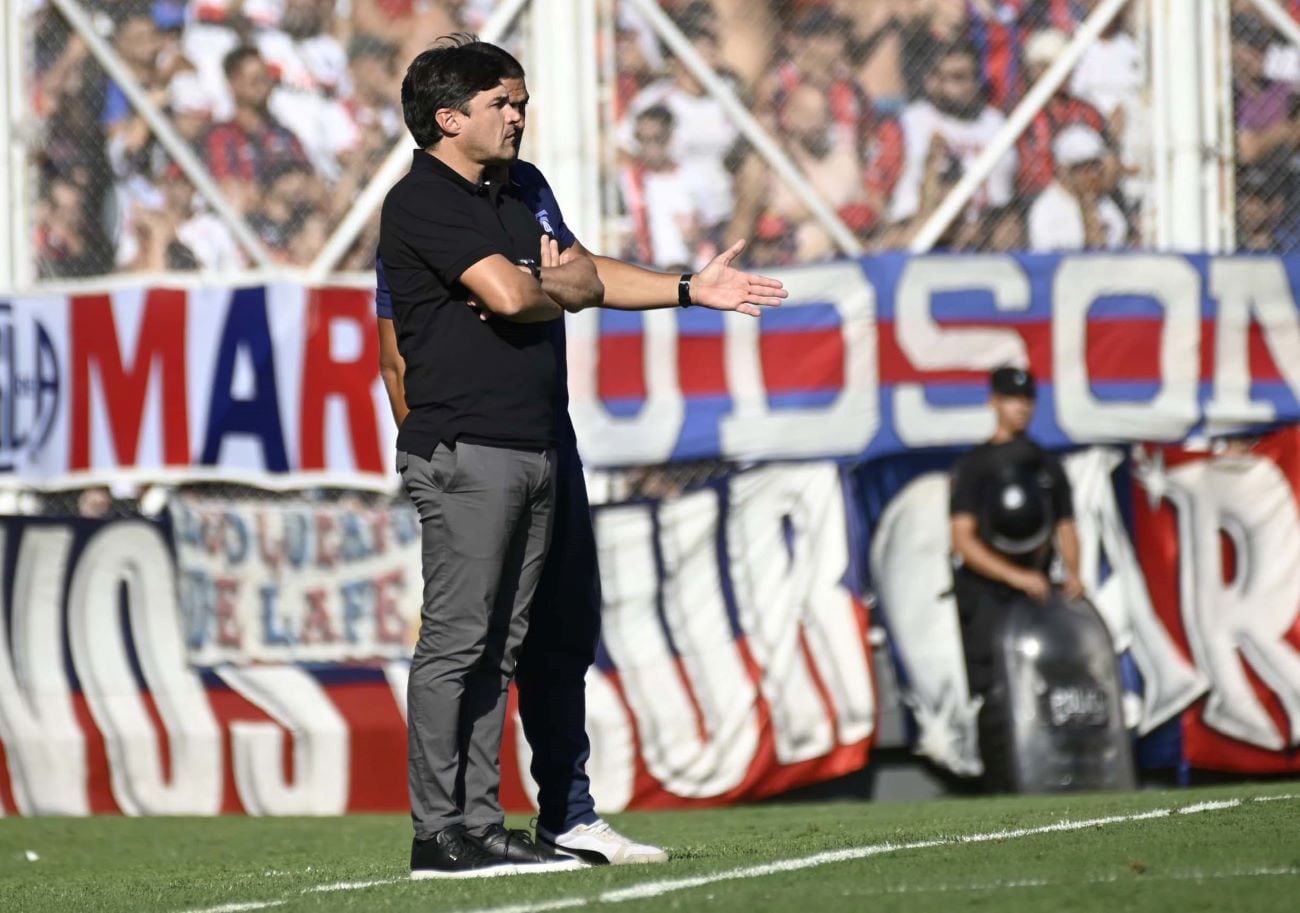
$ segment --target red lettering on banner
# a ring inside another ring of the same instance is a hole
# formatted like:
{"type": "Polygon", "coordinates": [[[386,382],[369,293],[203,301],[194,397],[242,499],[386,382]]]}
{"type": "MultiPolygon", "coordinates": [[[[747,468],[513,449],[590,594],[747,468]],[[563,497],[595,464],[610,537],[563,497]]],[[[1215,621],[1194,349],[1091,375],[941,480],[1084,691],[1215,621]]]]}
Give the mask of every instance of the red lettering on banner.
{"type": "Polygon", "coordinates": [[[240,582],[236,577],[219,577],[214,580],[215,596],[216,641],[219,646],[237,648],[242,645],[242,632],[239,626],[236,609],[240,582]]]}
{"type": "Polygon", "coordinates": [[[641,335],[602,334],[598,341],[597,388],[599,396],[603,399],[644,399],[647,395],[645,381],[644,348],[641,335]]]}
{"type": "Polygon", "coordinates": [[[308,292],[307,329],[302,389],[301,428],[301,468],[308,470],[325,468],[325,404],[331,396],[341,397],[346,406],[349,433],[356,468],[364,472],[383,472],[378,433],[378,423],[372,392],[378,360],[378,345],[371,294],[365,291],[332,289],[308,292]],[[355,359],[344,361],[334,359],[331,343],[331,331],[336,322],[353,322],[362,341],[361,350],[355,359]]]}
{"type": "Polygon", "coordinates": [[[844,362],[845,354],[843,336],[838,330],[830,331],[791,332],[763,334],[760,338],[760,349],[765,385],[768,392],[789,392],[819,390],[841,390],[844,385],[844,362]]]}
{"type": "Polygon", "coordinates": [[[324,590],[318,588],[306,592],[305,596],[309,607],[304,618],[300,641],[305,644],[319,643],[330,644],[337,640],[325,602],[326,594],[324,590]]]}
{"type": "Polygon", "coordinates": [[[268,527],[266,514],[259,512],[256,517],[258,547],[261,560],[269,569],[278,570],[284,556],[284,540],[280,539],[273,541],[268,527]]]}
{"type": "Polygon", "coordinates": [[[125,467],[136,463],[148,392],[156,361],[160,367],[162,446],[163,463],[182,466],[190,460],[185,356],[186,322],[186,293],[177,289],[147,291],[132,364],[125,364],[110,300],[106,295],[74,296],[71,301],[71,367],[72,371],[70,469],[89,469],[91,458],[91,366],[97,369],[116,461],[125,467]]]}
{"type": "Polygon", "coordinates": [[[332,568],[339,562],[339,543],[338,538],[335,534],[337,530],[337,523],[333,516],[329,513],[322,511],[315,514],[316,548],[316,565],[321,568],[332,568]]]}
{"type": "Polygon", "coordinates": [[[388,510],[368,510],[363,514],[366,524],[370,529],[372,554],[379,555],[384,554],[387,550],[388,525],[390,521],[388,510]]]}
{"type": "Polygon", "coordinates": [[[400,613],[397,596],[406,589],[404,571],[400,568],[378,576],[374,579],[375,597],[375,639],[381,643],[402,643],[407,637],[406,624],[400,613]]]}

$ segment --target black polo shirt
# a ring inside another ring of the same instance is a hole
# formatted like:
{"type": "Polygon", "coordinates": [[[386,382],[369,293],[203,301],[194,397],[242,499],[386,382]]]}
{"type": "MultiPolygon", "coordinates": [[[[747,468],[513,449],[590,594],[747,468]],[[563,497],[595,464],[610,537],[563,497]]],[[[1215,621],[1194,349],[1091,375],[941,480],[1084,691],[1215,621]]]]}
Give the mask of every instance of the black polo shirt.
{"type": "Polygon", "coordinates": [[[1026,435],[1022,434],[1002,443],[984,442],[962,456],[953,466],[949,516],[964,513],[978,515],[983,508],[985,492],[995,482],[1002,467],[1023,464],[1046,470],[1055,518],[1059,521],[1073,519],[1073,510],[1071,488],[1061,462],[1026,435]]]}
{"type": "Polygon", "coordinates": [[[528,205],[507,180],[473,184],[425,151],[416,149],[412,169],[389,191],[382,209],[379,251],[391,292],[396,337],[405,362],[405,392],[410,413],[399,429],[397,447],[428,459],[439,441],[451,446],[457,441],[536,450],[554,445],[557,371],[553,328],[546,323],[519,324],[495,316],[484,322],[466,303],[470,292],[458,281],[466,269],[494,253],[513,261],[525,258],[537,261],[541,228],[528,205]]]}

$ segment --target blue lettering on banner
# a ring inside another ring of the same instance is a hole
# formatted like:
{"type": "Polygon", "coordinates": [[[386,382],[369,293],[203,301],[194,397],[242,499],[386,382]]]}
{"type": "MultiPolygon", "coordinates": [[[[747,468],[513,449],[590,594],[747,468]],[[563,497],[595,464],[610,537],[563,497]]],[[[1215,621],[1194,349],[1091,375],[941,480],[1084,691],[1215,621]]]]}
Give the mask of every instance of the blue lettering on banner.
{"type": "Polygon", "coordinates": [[[249,435],[261,442],[266,471],[287,472],[289,468],[280,414],[274,355],[266,307],[265,288],[237,289],[233,294],[219,347],[213,381],[207,428],[200,463],[204,465],[218,465],[223,441],[229,435],[249,435]],[[253,366],[254,390],[251,397],[236,399],[233,387],[237,357],[242,350],[253,366]]]}

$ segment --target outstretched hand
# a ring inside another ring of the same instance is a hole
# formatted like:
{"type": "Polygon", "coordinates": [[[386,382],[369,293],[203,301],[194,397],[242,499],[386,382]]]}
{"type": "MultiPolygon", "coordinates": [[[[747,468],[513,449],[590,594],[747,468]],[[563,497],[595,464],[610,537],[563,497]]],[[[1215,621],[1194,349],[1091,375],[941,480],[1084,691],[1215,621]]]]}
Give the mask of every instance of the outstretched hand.
{"type": "Polygon", "coordinates": [[[732,262],[743,250],[746,242],[742,239],[710,261],[693,279],[691,285],[691,297],[694,304],[716,310],[733,311],[756,317],[760,315],[762,307],[776,307],[789,295],[780,280],[745,272],[732,267],[732,262]]]}

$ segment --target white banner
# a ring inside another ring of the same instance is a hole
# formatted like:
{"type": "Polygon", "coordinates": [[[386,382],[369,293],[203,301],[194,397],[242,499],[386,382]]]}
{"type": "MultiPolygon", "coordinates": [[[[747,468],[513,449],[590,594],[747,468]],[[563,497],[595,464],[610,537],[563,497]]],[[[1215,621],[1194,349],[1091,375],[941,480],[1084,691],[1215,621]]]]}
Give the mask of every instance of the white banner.
{"type": "Polygon", "coordinates": [[[421,599],[421,547],[419,521],[413,509],[283,503],[211,502],[177,499],[171,506],[181,611],[189,659],[196,665],[261,662],[333,662],[351,660],[408,658],[418,630],[421,599]]]}

